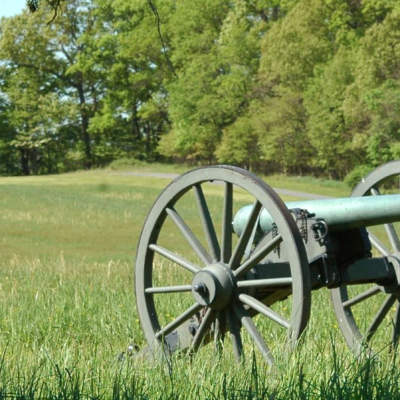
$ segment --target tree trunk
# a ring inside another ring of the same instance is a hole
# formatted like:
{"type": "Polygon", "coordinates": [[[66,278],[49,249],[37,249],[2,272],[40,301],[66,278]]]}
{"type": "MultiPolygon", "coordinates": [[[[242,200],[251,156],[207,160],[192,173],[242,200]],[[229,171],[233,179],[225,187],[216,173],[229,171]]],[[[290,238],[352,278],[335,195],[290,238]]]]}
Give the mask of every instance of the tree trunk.
{"type": "Polygon", "coordinates": [[[146,137],[145,146],[146,158],[149,159],[152,148],[151,142],[153,141],[151,140],[152,130],[151,125],[148,121],[146,124],[146,137]]]}
{"type": "Polygon", "coordinates": [[[280,12],[280,7],[278,6],[274,6],[272,10],[272,21],[274,21],[278,20],[280,12]]]}
{"type": "Polygon", "coordinates": [[[132,135],[135,142],[139,143],[141,138],[140,135],[140,130],[139,123],[137,115],[137,105],[135,104],[133,104],[132,109],[132,135]]]}
{"type": "Polygon", "coordinates": [[[30,175],[29,158],[28,150],[26,149],[21,148],[20,151],[20,157],[21,167],[23,175],[30,175]]]}
{"type": "Polygon", "coordinates": [[[30,172],[36,175],[39,173],[38,158],[38,152],[36,148],[34,148],[29,152],[30,164],[30,172]]]}
{"type": "Polygon", "coordinates": [[[81,131],[84,144],[85,152],[85,168],[89,170],[92,166],[92,158],[91,143],[90,136],[88,131],[89,119],[86,110],[82,109],[86,106],[81,107],[81,131]]]}
{"type": "Polygon", "coordinates": [[[88,130],[89,123],[89,119],[86,102],[83,85],[83,78],[81,78],[81,82],[78,83],[77,88],[79,96],[80,105],[81,125],[81,133],[85,151],[85,168],[89,170],[92,166],[93,161],[92,158],[91,139],[88,130]]]}

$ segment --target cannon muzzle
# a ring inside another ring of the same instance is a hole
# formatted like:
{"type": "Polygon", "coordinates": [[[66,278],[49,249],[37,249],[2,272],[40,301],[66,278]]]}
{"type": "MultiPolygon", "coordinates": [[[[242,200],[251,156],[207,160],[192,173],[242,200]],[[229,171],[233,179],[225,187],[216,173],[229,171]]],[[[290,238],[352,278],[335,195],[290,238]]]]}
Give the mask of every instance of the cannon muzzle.
{"type": "MultiPolygon", "coordinates": [[[[400,221],[400,195],[391,195],[367,196],[359,197],[337,198],[317,200],[313,200],[290,202],[285,203],[288,209],[301,209],[306,210],[311,214],[315,214],[315,218],[322,218],[327,224],[330,231],[342,231],[354,228],[358,228],[400,221]]],[[[248,205],[241,208],[236,214],[233,220],[233,226],[235,233],[240,236],[246,224],[252,209],[252,205],[248,205]]],[[[272,230],[273,220],[267,211],[263,209],[260,215],[259,223],[259,227],[264,235],[272,230]]]]}

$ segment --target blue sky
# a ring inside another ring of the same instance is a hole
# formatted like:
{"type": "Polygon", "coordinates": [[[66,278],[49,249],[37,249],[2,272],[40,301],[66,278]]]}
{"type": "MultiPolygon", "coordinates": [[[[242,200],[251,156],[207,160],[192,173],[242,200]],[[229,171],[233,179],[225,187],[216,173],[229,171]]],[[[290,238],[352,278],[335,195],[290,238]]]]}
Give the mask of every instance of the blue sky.
{"type": "Polygon", "coordinates": [[[14,15],[20,13],[25,6],[26,4],[26,0],[0,0],[0,17],[6,17],[14,15]]]}

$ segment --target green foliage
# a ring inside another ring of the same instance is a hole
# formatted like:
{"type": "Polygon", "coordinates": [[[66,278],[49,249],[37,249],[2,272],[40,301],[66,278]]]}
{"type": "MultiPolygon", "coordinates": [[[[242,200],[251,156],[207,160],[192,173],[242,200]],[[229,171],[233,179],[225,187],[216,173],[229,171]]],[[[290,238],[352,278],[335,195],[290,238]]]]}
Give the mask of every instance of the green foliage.
{"type": "Polygon", "coordinates": [[[11,144],[15,137],[16,133],[12,126],[10,124],[7,111],[9,107],[6,100],[2,97],[0,97],[0,161],[1,159],[0,168],[0,174],[9,174],[13,175],[18,173],[18,160],[16,155],[15,150],[11,144]]]}
{"type": "MultiPolygon", "coordinates": [[[[160,133],[164,131],[168,124],[165,101],[165,94],[160,86],[165,76],[165,62],[159,45],[157,28],[154,24],[154,17],[147,3],[138,2],[123,6],[110,0],[99,0],[94,3],[83,0],[64,2],[57,18],[49,25],[49,11],[56,6],[54,2],[43,2],[34,14],[25,13],[2,21],[0,51],[5,79],[2,89],[10,99],[12,79],[25,83],[23,73],[38,82],[25,97],[31,99],[32,107],[36,99],[51,99],[50,104],[58,111],[54,114],[42,108],[41,113],[53,132],[51,140],[57,136],[58,143],[68,143],[68,149],[64,150],[62,146],[52,146],[51,152],[58,152],[49,164],[41,156],[25,156],[21,164],[21,174],[70,170],[72,160],[66,159],[64,165],[60,160],[69,149],[72,153],[83,151],[85,168],[104,165],[117,158],[129,156],[154,160],[157,156],[154,150],[158,143],[160,133]],[[158,84],[155,78],[159,68],[158,84]],[[62,129],[68,126],[69,132],[62,129]],[[58,135],[62,134],[61,142],[58,135]]],[[[32,130],[19,133],[20,143],[12,142],[19,147],[28,148],[28,137],[33,141],[32,130]]],[[[45,146],[44,138],[42,133],[34,147],[45,146]]],[[[9,114],[13,124],[18,126],[17,116],[14,112],[9,114]]],[[[40,114],[26,108],[23,112],[32,116],[40,114]]],[[[81,167],[83,163],[77,162],[75,168],[81,167]]],[[[10,107],[21,109],[10,102],[10,107]]]]}
{"type": "Polygon", "coordinates": [[[344,181],[350,188],[354,188],[357,184],[361,182],[362,178],[366,177],[366,176],[372,169],[370,166],[363,164],[357,166],[345,176],[344,181]]]}
{"type": "Polygon", "coordinates": [[[231,125],[224,130],[223,137],[219,146],[216,152],[217,161],[221,163],[237,165],[251,169],[259,163],[260,155],[258,139],[251,121],[246,117],[239,118],[231,125]]]}
{"type": "Polygon", "coordinates": [[[2,20],[0,30],[1,89],[6,100],[7,122],[12,128],[2,139],[2,151],[7,160],[4,173],[64,171],[73,168],[72,160],[61,161],[64,154],[84,153],[83,167],[101,166],[123,157],[152,161],[163,159],[201,163],[227,162],[269,172],[306,173],[342,178],[360,164],[373,166],[400,156],[399,84],[400,52],[400,8],[397,0],[264,0],[219,0],[172,2],[168,0],[146,1],[98,0],[44,0],[37,2],[27,0],[38,11],[2,20]],[[11,93],[27,75],[30,97],[40,99],[36,107],[49,116],[41,122],[35,117],[26,131],[22,133],[17,110],[21,110],[22,96],[18,106],[11,101],[11,93]],[[42,127],[46,122],[48,129],[40,128],[41,134],[33,134],[33,125],[42,127]],[[60,113],[52,113],[50,102],[60,113]],[[49,20],[54,12],[56,16],[49,25],[49,20]]]}
{"type": "Polygon", "coordinates": [[[307,85],[313,77],[317,67],[325,62],[333,50],[332,33],[327,22],[337,10],[333,7],[326,7],[326,3],[319,0],[299,1],[284,18],[274,24],[265,36],[262,42],[262,55],[259,73],[259,81],[260,87],[257,94],[258,99],[251,108],[250,112],[259,140],[263,160],[267,161],[275,170],[279,169],[285,172],[303,172],[309,170],[312,164],[312,147],[306,130],[307,124],[307,113],[304,104],[304,93],[307,85]]]}
{"type": "Polygon", "coordinates": [[[281,87],[277,97],[268,97],[262,102],[252,104],[252,116],[255,132],[257,134],[261,152],[261,158],[266,161],[271,167],[271,171],[280,170],[285,173],[304,173],[307,169],[307,164],[310,154],[310,147],[307,138],[304,134],[306,118],[302,99],[297,91],[281,87]]]}
{"type": "Polygon", "coordinates": [[[83,6],[88,5],[82,0],[82,12],[77,9],[78,1],[69,2],[62,17],[58,21],[57,28],[48,24],[48,10],[45,6],[33,14],[23,13],[15,17],[3,20],[1,25],[2,33],[0,44],[0,56],[3,61],[2,66],[4,78],[2,88],[10,102],[10,124],[16,128],[18,134],[13,143],[17,149],[21,149],[21,172],[25,174],[44,172],[57,172],[57,166],[65,151],[64,145],[68,142],[69,147],[79,146],[80,139],[85,145],[86,165],[91,165],[91,145],[87,130],[87,119],[91,111],[85,96],[89,96],[90,90],[85,89],[89,81],[84,79],[81,72],[74,70],[74,65],[79,55],[79,37],[86,28],[88,23],[85,19],[87,10],[83,6]],[[33,150],[43,148],[44,157],[33,150]],[[64,126],[69,126],[69,135],[65,136],[64,126]],[[79,137],[75,136],[78,132],[73,125],[80,127],[79,137]],[[55,157],[49,157],[54,151],[55,157]]]}
{"type": "Polygon", "coordinates": [[[362,147],[358,145],[354,138],[355,132],[351,130],[346,122],[343,107],[346,96],[346,88],[353,83],[353,53],[342,46],[330,62],[317,70],[314,78],[309,84],[305,93],[305,105],[308,117],[307,122],[307,135],[315,152],[312,161],[314,165],[333,177],[340,178],[356,163],[363,159],[362,147]]]}
{"type": "MultiPolygon", "coordinates": [[[[107,0],[98,0],[96,12],[96,35],[86,35],[84,40],[93,49],[85,58],[85,63],[89,63],[89,69],[95,68],[102,73],[98,78],[103,86],[103,96],[89,125],[89,131],[103,142],[110,144],[113,149],[119,149],[112,158],[129,155],[150,160],[156,157],[154,150],[161,134],[168,125],[165,94],[161,82],[168,77],[169,72],[165,66],[165,58],[160,49],[160,43],[152,12],[147,3],[139,2],[126,3],[107,0]]],[[[159,5],[161,11],[168,15],[170,6],[167,1],[159,5]]]]}
{"type": "Polygon", "coordinates": [[[175,49],[172,58],[177,67],[178,77],[168,87],[170,99],[169,111],[172,121],[172,129],[167,140],[169,145],[161,143],[160,149],[167,155],[165,151],[169,149],[188,159],[205,159],[211,161],[215,158],[214,154],[221,139],[223,130],[231,125],[239,115],[245,111],[248,105],[247,96],[252,87],[259,60],[259,37],[263,30],[265,23],[253,14],[254,10],[248,2],[238,1],[233,3],[223,0],[198,3],[194,1],[185,2],[180,5],[171,20],[172,30],[171,42],[175,49]]]}
{"type": "Polygon", "coordinates": [[[143,166],[144,162],[143,161],[132,158],[121,158],[115,160],[108,165],[108,168],[112,170],[118,170],[131,169],[139,166],[143,166]]]}
{"type": "Polygon", "coordinates": [[[328,16],[329,9],[322,0],[303,0],[294,7],[287,16],[274,24],[262,42],[262,56],[260,68],[260,73],[265,86],[272,91],[275,85],[281,85],[295,89],[300,90],[307,84],[307,80],[313,73],[315,66],[327,59],[332,51],[332,41],[329,37],[330,33],[325,20],[328,16]]]}

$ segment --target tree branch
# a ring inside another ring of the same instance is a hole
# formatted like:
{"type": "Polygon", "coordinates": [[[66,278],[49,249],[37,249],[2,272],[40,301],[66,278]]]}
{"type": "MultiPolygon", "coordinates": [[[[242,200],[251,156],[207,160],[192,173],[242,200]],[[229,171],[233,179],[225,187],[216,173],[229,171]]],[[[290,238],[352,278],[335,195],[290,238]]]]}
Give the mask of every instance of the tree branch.
{"type": "MultiPolygon", "coordinates": [[[[46,1],[50,6],[53,9],[54,13],[51,19],[48,23],[51,24],[56,18],[58,14],[58,11],[61,6],[61,2],[65,0],[46,0],[46,1]]],[[[41,0],[26,0],[26,3],[28,7],[31,12],[35,12],[38,10],[41,0]]]]}

